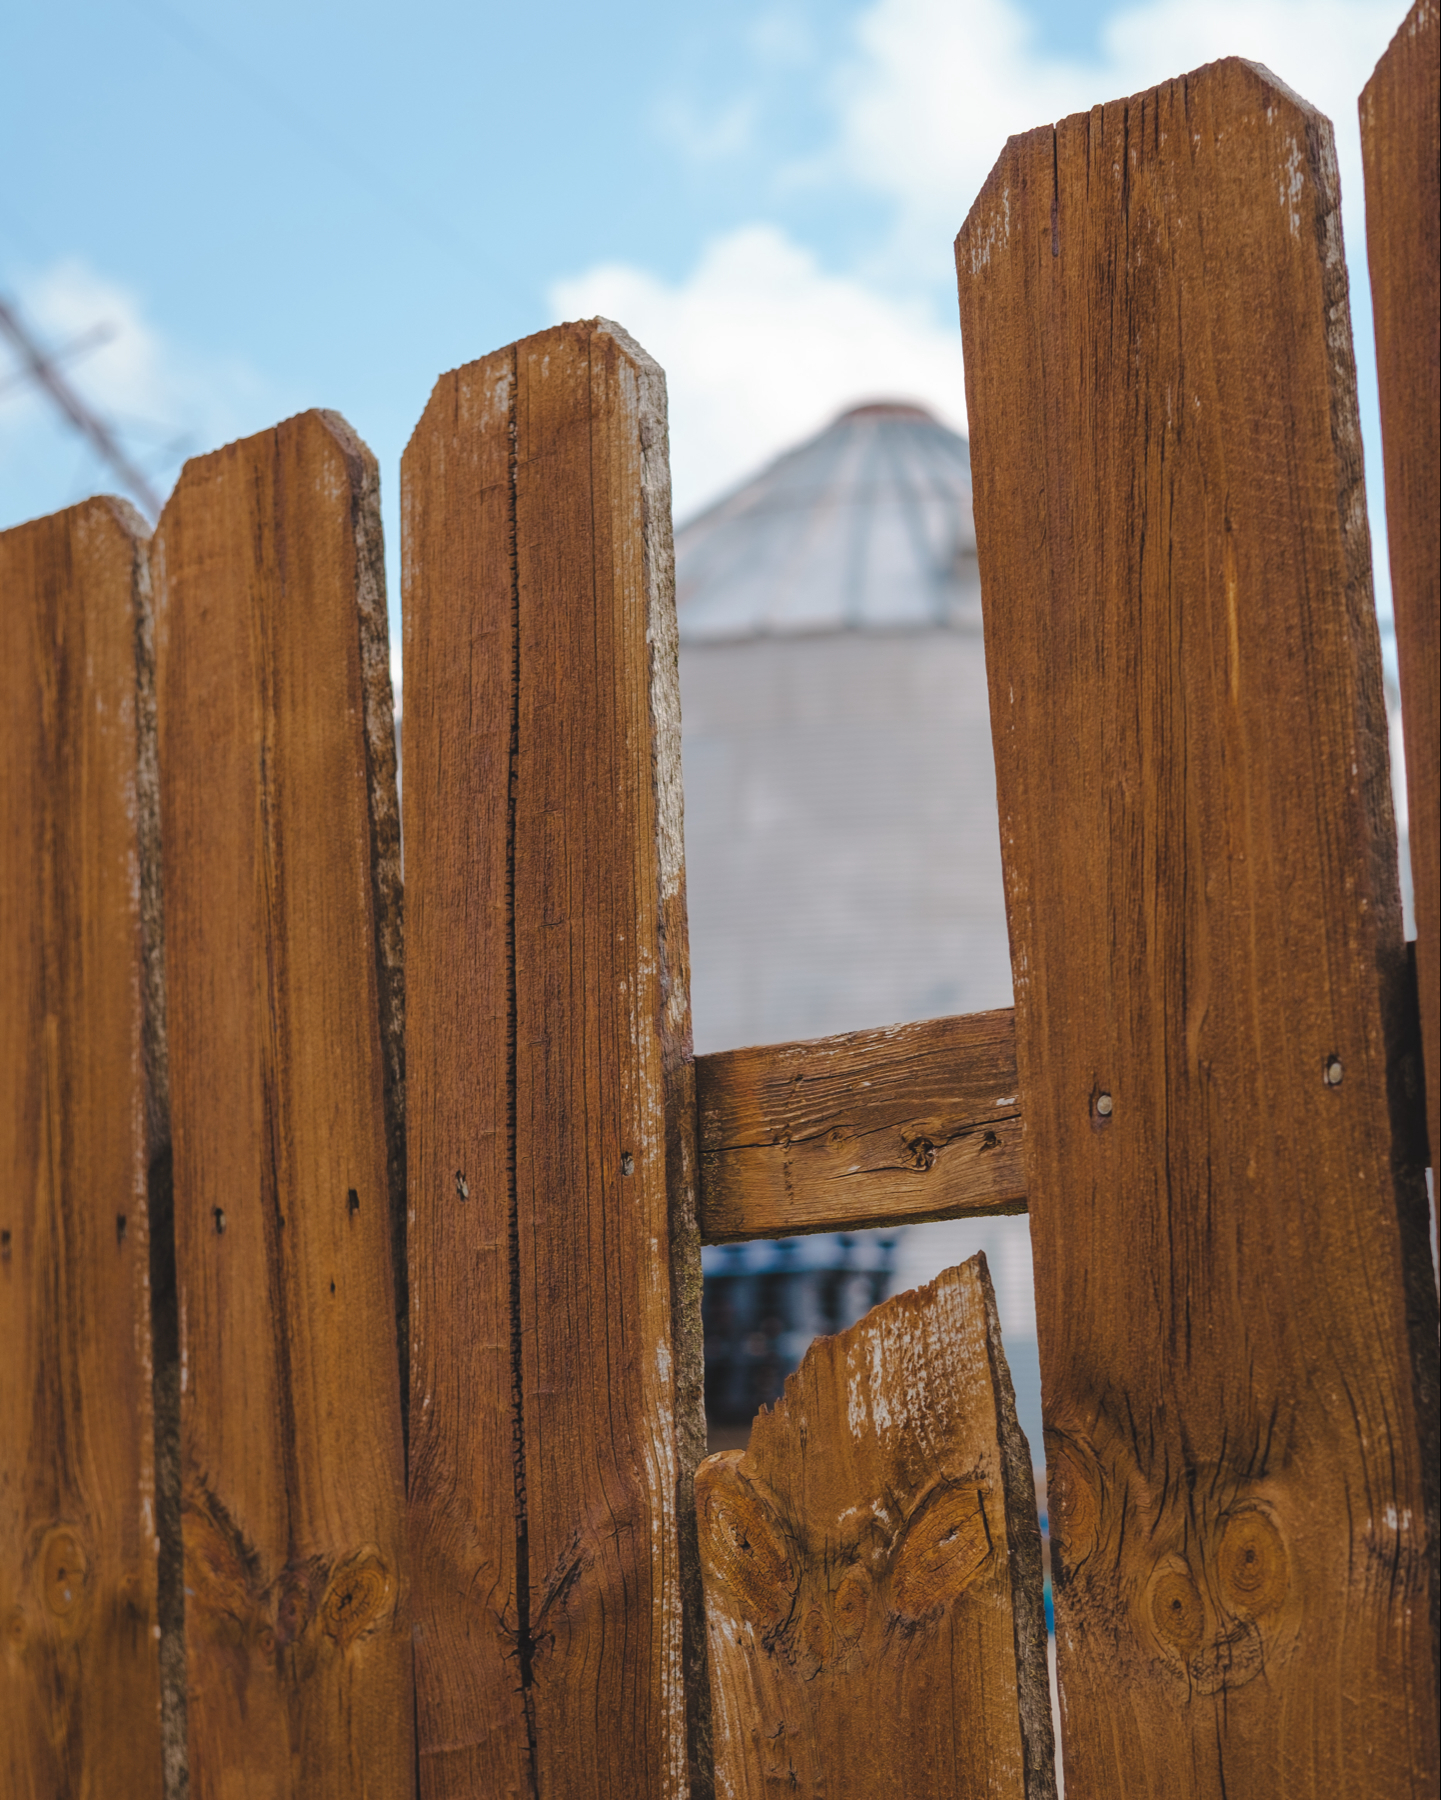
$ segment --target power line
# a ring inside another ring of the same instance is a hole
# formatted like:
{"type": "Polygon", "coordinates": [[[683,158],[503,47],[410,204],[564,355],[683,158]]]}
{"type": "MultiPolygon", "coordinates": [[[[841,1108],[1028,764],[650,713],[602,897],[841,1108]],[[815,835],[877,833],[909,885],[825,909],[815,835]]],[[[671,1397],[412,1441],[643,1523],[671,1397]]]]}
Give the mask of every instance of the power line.
{"type": "MultiPolygon", "coordinates": [[[[54,365],[73,360],[112,340],[116,334],[116,328],[108,322],[102,322],[69,343],[50,353],[50,362],[54,365]]],[[[0,397],[18,387],[28,384],[32,378],[32,372],[27,366],[0,381],[0,397]]]]}
{"type": "Polygon", "coordinates": [[[0,331],[16,349],[29,376],[47,392],[71,425],[85,437],[154,523],[160,513],[161,501],[149,481],[127,456],[110,427],[88,405],[64,377],[53,358],[31,334],[12,305],[0,297],[0,331]]]}
{"type": "Polygon", "coordinates": [[[505,285],[516,299],[523,289],[516,272],[466,235],[456,233],[415,194],[405,189],[359,151],[352,135],[337,132],[306,107],[299,104],[207,29],[164,0],[130,0],[130,6],[199,60],[210,65],[347,178],[371,200],[379,193],[400,221],[473,274],[478,270],[505,285]]]}

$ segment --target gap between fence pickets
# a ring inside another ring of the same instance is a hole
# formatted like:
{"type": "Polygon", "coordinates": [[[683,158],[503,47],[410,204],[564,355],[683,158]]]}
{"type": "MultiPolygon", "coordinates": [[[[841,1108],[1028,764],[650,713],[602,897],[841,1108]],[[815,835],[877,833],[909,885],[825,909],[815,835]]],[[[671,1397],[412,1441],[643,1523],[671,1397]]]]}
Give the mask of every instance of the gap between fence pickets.
{"type": "Polygon", "coordinates": [[[355,560],[355,593],[365,744],[378,1018],[380,1031],[390,1233],[400,1379],[402,1433],[408,1447],[408,1270],[406,1216],[403,877],[394,701],[389,658],[389,634],[378,464],[356,432],[338,412],[322,409],[318,414],[342,449],[352,476],[351,513],[355,560]]]}
{"type": "Polygon", "coordinates": [[[530,1572],[523,1369],[522,1285],[518,1178],[516,921],[515,916],[516,829],[520,743],[521,634],[519,557],[517,535],[518,483],[518,350],[510,347],[509,402],[506,429],[506,545],[508,561],[511,641],[511,673],[507,751],[505,932],[507,1256],[510,1335],[512,1476],[515,1531],[515,1658],[526,1740],[525,1773],[531,1800],[537,1792],[537,1734],[533,1680],[534,1648],[530,1616],[530,1572]]]}
{"type": "Polygon", "coordinates": [[[136,786],[142,969],[142,1041],[145,1070],[149,1158],[147,1174],[157,1555],[157,1624],[159,1636],[162,1778],[165,1800],[182,1800],[189,1790],[188,1727],[181,1506],[179,1305],[175,1244],[160,834],[160,811],[154,611],[149,532],[135,514],[136,786]]]}
{"type": "Polygon", "coordinates": [[[599,317],[595,327],[610,334],[636,365],[637,381],[643,576],[653,757],[654,825],[664,963],[661,1029],[666,1192],[668,1201],[676,1525],[681,1609],[681,1650],[686,1762],[692,1775],[692,1791],[702,1799],[715,1791],[707,1645],[694,1497],[695,1472],[706,1453],[699,1165],[690,1002],[690,972],[684,860],[680,650],[675,594],[675,562],[666,377],[662,368],[620,324],[599,317]]]}

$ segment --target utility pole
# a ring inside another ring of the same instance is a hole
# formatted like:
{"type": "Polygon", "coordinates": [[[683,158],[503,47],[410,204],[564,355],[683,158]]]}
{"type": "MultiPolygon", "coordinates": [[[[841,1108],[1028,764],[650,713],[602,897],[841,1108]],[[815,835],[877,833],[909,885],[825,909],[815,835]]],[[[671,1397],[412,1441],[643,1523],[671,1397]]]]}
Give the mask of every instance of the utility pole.
{"type": "Polygon", "coordinates": [[[127,456],[109,426],[93,412],[63,376],[55,362],[29,332],[12,305],[0,297],[0,332],[13,344],[30,376],[48,393],[67,419],[91,444],[153,522],[159,517],[161,501],[148,480],[127,456]]]}

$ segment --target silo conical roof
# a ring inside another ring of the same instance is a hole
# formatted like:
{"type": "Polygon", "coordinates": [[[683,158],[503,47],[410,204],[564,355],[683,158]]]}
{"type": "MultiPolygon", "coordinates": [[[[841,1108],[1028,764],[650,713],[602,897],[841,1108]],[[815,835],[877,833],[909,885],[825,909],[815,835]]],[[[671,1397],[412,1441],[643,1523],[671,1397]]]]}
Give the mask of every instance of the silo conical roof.
{"type": "Polygon", "coordinates": [[[678,614],[682,641],[696,642],[841,630],[944,626],[979,629],[980,617],[968,443],[922,406],[898,401],[878,401],[850,408],[815,436],[775,460],[745,484],[685,524],[676,534],[678,614]]]}

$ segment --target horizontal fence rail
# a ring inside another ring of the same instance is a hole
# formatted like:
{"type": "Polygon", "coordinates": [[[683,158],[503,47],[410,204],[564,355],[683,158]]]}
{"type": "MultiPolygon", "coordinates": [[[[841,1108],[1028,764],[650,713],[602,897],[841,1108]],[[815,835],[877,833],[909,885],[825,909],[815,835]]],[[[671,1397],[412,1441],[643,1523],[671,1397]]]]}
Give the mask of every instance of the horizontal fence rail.
{"type": "Polygon", "coordinates": [[[1008,1009],[790,1044],[749,1048],[696,1058],[700,1164],[700,1229],[704,1242],[713,1243],[1025,1210],[1020,1107],[1015,1068],[1013,1015],[1008,1009]]]}

